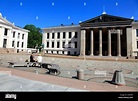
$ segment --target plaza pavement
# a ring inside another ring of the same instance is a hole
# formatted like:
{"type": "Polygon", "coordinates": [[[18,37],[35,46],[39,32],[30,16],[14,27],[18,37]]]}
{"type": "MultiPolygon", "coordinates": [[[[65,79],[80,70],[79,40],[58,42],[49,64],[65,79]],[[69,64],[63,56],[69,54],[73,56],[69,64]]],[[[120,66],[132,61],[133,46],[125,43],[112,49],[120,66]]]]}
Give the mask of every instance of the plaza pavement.
{"type": "MultiPolygon", "coordinates": [[[[101,83],[94,82],[90,82],[83,80],[81,80],[66,78],[58,76],[46,75],[23,71],[11,68],[7,68],[7,67],[3,65],[4,61],[7,66],[9,64],[6,64],[7,61],[14,61],[16,60],[21,61],[26,59],[27,57],[28,59],[28,55],[17,55],[11,54],[7,55],[1,54],[0,58],[2,61],[0,62],[3,62],[0,67],[1,74],[0,77],[0,91],[10,90],[12,91],[16,90],[14,91],[60,91],[64,92],[71,91],[95,91],[93,92],[100,91],[105,91],[103,92],[110,91],[125,91],[129,92],[134,91],[138,92],[138,88],[134,87],[123,86],[119,86],[111,84],[101,83]],[[11,75],[4,73],[8,73],[5,71],[10,71],[11,75]]],[[[113,68],[116,68],[112,65],[118,66],[116,67],[121,66],[121,68],[128,68],[135,72],[133,73],[136,75],[131,77],[133,78],[137,77],[138,73],[138,68],[137,70],[138,63],[136,62],[120,62],[122,63],[118,62],[112,63],[108,61],[95,61],[96,60],[86,61],[88,60],[83,61],[83,62],[77,59],[76,60],[61,58],[55,58],[53,57],[51,58],[47,56],[44,60],[45,61],[49,62],[53,62],[67,68],[67,67],[74,68],[81,68],[85,70],[86,68],[92,65],[93,66],[99,68],[104,65],[105,66],[109,65],[108,66],[108,67],[113,66],[113,68]],[[97,63],[98,62],[98,64],[94,64],[97,63]]],[[[67,75],[67,72],[66,74],[63,75],[67,75]]]]}

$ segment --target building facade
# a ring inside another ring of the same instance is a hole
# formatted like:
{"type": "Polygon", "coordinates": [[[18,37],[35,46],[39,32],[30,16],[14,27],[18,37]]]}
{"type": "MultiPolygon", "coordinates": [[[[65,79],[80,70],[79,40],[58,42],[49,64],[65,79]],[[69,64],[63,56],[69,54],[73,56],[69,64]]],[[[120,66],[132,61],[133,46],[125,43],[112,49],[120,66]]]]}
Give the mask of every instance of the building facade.
{"type": "Polygon", "coordinates": [[[43,37],[42,41],[43,39],[44,48],[45,52],[49,54],[58,54],[73,55],[78,55],[80,54],[79,49],[80,51],[80,26],[76,25],[78,26],[71,25],[73,26],[63,26],[59,27],[45,28],[44,31],[43,37]]]}
{"type": "Polygon", "coordinates": [[[126,18],[122,17],[105,14],[103,14],[93,18],[85,21],[76,26],[76,25],[65,26],[63,25],[58,27],[46,28],[43,29],[43,39],[44,49],[46,53],[51,54],[59,54],[78,55],[83,56],[87,55],[92,56],[125,56],[123,57],[129,56],[127,57],[133,56],[137,56],[138,48],[138,22],[133,19],[126,18]]]}
{"type": "Polygon", "coordinates": [[[4,52],[3,48],[4,49],[7,49],[7,52],[14,52],[18,51],[16,52],[22,51],[26,51],[27,49],[28,33],[29,31],[22,28],[20,28],[16,26],[15,25],[4,18],[3,19],[2,14],[0,14],[0,48],[2,53],[2,51],[4,52]]]}

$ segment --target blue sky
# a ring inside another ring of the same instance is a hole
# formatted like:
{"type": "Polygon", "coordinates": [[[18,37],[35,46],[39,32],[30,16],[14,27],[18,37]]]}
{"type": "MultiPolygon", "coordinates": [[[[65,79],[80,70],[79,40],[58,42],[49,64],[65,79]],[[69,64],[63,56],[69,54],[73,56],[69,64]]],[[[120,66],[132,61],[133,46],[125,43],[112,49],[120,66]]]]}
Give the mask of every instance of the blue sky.
{"type": "Polygon", "coordinates": [[[119,16],[127,18],[131,18],[133,15],[135,20],[138,20],[138,0],[0,0],[0,13],[2,13],[2,16],[7,18],[6,19],[18,26],[23,27],[27,24],[33,24],[38,27],[43,28],[62,25],[60,24],[68,25],[72,23],[77,24],[79,24],[79,21],[84,21],[94,17],[98,16],[102,14],[103,10],[105,10],[107,14],[112,15],[119,16]]]}

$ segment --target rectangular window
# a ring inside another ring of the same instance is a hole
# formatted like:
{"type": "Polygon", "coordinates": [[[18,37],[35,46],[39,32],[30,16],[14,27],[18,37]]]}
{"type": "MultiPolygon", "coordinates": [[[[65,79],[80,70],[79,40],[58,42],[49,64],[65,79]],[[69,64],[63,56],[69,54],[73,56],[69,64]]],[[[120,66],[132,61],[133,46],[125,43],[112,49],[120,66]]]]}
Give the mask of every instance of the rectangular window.
{"type": "Polygon", "coordinates": [[[63,33],[63,38],[67,37],[66,36],[66,33],[64,31],[63,33]]]}
{"type": "Polygon", "coordinates": [[[77,55],[77,53],[78,52],[74,51],[74,55],[77,55]]]}
{"type": "Polygon", "coordinates": [[[75,32],[75,38],[79,37],[78,36],[78,32],[75,32]]]}
{"type": "Polygon", "coordinates": [[[24,44],[22,41],[22,49],[24,45],[24,44]]]}
{"type": "Polygon", "coordinates": [[[52,33],[52,39],[54,39],[54,37],[55,33],[52,33]]]}
{"type": "Polygon", "coordinates": [[[69,38],[73,37],[72,36],[72,32],[69,32],[69,38]]]}
{"type": "Polygon", "coordinates": [[[7,39],[4,39],[3,42],[3,47],[6,48],[7,43],[7,39]]]}
{"type": "Polygon", "coordinates": [[[71,42],[68,43],[68,48],[71,48],[71,42]]]}
{"type": "Polygon", "coordinates": [[[22,34],[22,39],[24,39],[24,34],[22,34]]]}
{"type": "Polygon", "coordinates": [[[52,48],[54,48],[54,42],[52,42],[52,48]]]}
{"type": "Polygon", "coordinates": [[[74,42],[75,46],[76,49],[77,47],[77,42],[74,42]]]}
{"type": "Polygon", "coordinates": [[[18,33],[18,40],[20,37],[20,33],[18,33]]]}
{"type": "Polygon", "coordinates": [[[47,48],[49,48],[49,42],[47,42],[47,48]]]}
{"type": "Polygon", "coordinates": [[[8,33],[8,29],[5,28],[4,34],[6,37],[8,33]]]}
{"type": "Polygon", "coordinates": [[[68,51],[68,55],[70,55],[70,51],[68,51]]]}
{"type": "Polygon", "coordinates": [[[57,37],[59,40],[60,36],[60,32],[57,33],[57,37]]]}
{"type": "Polygon", "coordinates": [[[19,47],[19,40],[17,43],[17,47],[19,47]]]}
{"type": "Polygon", "coordinates": [[[15,42],[16,41],[12,41],[12,47],[16,46],[15,45],[14,46],[15,42]]]}
{"type": "Polygon", "coordinates": [[[137,42],[137,50],[138,48],[138,40],[137,42]]]}
{"type": "Polygon", "coordinates": [[[138,38],[138,29],[136,29],[136,35],[138,38]]]}
{"type": "Polygon", "coordinates": [[[63,42],[63,46],[61,47],[65,48],[65,42],[63,42]]]}
{"type": "Polygon", "coordinates": [[[15,30],[13,33],[13,38],[15,38],[15,30]]]}
{"type": "Polygon", "coordinates": [[[49,39],[49,33],[47,33],[47,39],[49,39]]]}
{"type": "Polygon", "coordinates": [[[60,42],[57,42],[57,48],[59,48],[60,44],[60,42]]]}

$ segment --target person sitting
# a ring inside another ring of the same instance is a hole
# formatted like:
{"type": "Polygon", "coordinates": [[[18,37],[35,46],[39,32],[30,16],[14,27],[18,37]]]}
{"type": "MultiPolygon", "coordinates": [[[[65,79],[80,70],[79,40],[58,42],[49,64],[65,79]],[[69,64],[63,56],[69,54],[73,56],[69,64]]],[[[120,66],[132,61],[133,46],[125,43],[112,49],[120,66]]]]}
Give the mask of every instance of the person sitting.
{"type": "Polygon", "coordinates": [[[42,58],[41,54],[38,54],[37,61],[37,62],[41,63],[42,62],[42,58]]]}
{"type": "Polygon", "coordinates": [[[40,67],[43,67],[41,65],[42,61],[42,57],[41,54],[38,54],[37,61],[38,62],[40,67]]]}
{"type": "MultiPolygon", "coordinates": [[[[30,56],[30,62],[37,62],[37,60],[35,58],[33,52],[30,56]]],[[[32,66],[36,66],[36,63],[33,63],[32,66]]]]}

